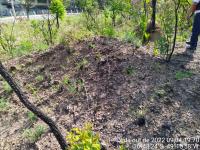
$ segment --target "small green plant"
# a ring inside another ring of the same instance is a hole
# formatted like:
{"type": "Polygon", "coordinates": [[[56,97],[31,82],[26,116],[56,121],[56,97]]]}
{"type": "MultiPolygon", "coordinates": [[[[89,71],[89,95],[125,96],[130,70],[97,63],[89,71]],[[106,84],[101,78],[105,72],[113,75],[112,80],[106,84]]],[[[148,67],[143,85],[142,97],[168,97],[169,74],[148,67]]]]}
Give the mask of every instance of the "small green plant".
{"type": "Polygon", "coordinates": [[[79,91],[83,88],[83,81],[80,79],[73,81],[74,80],[70,80],[68,76],[64,76],[63,81],[64,85],[66,85],[69,92],[70,93],[74,94],[79,91]]]}
{"type": "Polygon", "coordinates": [[[120,150],[128,150],[125,145],[126,144],[121,144],[120,146],[120,150]]]}
{"type": "Polygon", "coordinates": [[[155,90],[156,97],[157,96],[160,98],[164,97],[165,95],[166,97],[166,91],[163,89],[159,89],[155,90]]]}
{"type": "Polygon", "coordinates": [[[29,140],[31,141],[29,142],[33,142],[33,143],[37,141],[42,135],[43,133],[44,135],[45,130],[46,130],[44,126],[40,125],[36,126],[35,128],[27,129],[24,131],[23,136],[29,140]]]}
{"type": "Polygon", "coordinates": [[[33,45],[31,41],[22,41],[13,51],[13,55],[16,56],[20,56],[24,54],[26,54],[32,50],[33,49],[33,45]]]}
{"type": "Polygon", "coordinates": [[[181,80],[185,78],[189,78],[194,75],[193,74],[193,73],[189,71],[177,71],[175,77],[177,80],[181,80]]]}
{"type": "Polygon", "coordinates": [[[87,59],[83,58],[81,61],[76,64],[78,69],[83,70],[83,68],[85,68],[89,63],[87,59]]]}
{"type": "Polygon", "coordinates": [[[160,54],[166,56],[168,54],[170,47],[169,42],[167,38],[163,36],[164,37],[160,37],[156,42],[155,40],[154,47],[154,56],[156,56],[160,54]]]}
{"type": "Polygon", "coordinates": [[[27,84],[29,85],[26,85],[27,90],[32,94],[35,96],[37,96],[38,89],[31,84],[27,84]]]}
{"type": "Polygon", "coordinates": [[[39,82],[42,82],[44,80],[44,76],[43,75],[40,75],[36,76],[35,80],[39,82]]]}
{"type": "Polygon", "coordinates": [[[63,78],[63,82],[65,85],[69,85],[70,84],[70,80],[68,76],[66,74],[63,78]]]}
{"type": "Polygon", "coordinates": [[[33,113],[29,111],[27,114],[28,118],[31,122],[33,122],[37,120],[37,116],[33,113]]]}
{"type": "Polygon", "coordinates": [[[51,3],[49,8],[51,12],[52,13],[56,15],[57,27],[59,28],[60,25],[59,20],[60,18],[62,20],[65,16],[65,8],[63,2],[63,0],[51,0],[51,3]]]}
{"type": "Polygon", "coordinates": [[[114,37],[115,35],[115,30],[113,26],[106,26],[103,30],[103,35],[109,37],[114,37]]]}
{"type": "Polygon", "coordinates": [[[9,105],[9,104],[6,99],[2,98],[0,98],[0,112],[6,111],[8,109],[9,105]]]}
{"type": "Polygon", "coordinates": [[[133,76],[131,75],[135,74],[135,70],[132,66],[128,66],[125,70],[125,73],[130,76],[133,76]]]}
{"type": "Polygon", "coordinates": [[[12,91],[12,89],[9,84],[5,81],[3,81],[3,90],[7,93],[11,93],[12,91]]]}
{"type": "Polygon", "coordinates": [[[83,128],[74,128],[70,131],[72,132],[67,132],[66,140],[69,142],[70,148],[68,149],[73,150],[100,150],[101,148],[99,135],[93,132],[92,129],[92,125],[90,123],[86,123],[83,128]]]}
{"type": "Polygon", "coordinates": [[[5,51],[10,55],[13,57],[13,51],[16,45],[16,38],[13,33],[14,33],[14,32],[15,20],[12,25],[11,32],[9,28],[3,25],[0,25],[0,44],[1,48],[5,51]]]}

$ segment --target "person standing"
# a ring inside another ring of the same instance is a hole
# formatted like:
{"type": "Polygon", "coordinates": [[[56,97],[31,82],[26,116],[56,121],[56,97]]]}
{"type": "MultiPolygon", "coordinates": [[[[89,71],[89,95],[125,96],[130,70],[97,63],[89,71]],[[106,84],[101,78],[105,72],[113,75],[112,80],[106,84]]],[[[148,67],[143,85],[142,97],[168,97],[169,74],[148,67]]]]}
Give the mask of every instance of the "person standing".
{"type": "Polygon", "coordinates": [[[189,11],[187,19],[189,20],[193,15],[194,13],[194,19],[193,23],[192,34],[190,39],[191,40],[186,42],[187,46],[186,49],[189,50],[196,50],[198,41],[198,37],[200,34],[200,0],[193,0],[193,1],[190,11],[189,11]]]}

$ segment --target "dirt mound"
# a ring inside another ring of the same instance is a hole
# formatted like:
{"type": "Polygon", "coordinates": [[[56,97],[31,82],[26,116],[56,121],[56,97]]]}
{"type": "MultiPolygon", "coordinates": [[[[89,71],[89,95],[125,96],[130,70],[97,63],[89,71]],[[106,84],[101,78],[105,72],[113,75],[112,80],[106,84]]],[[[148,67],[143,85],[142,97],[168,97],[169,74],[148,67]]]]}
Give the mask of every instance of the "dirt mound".
{"type": "MultiPolygon", "coordinates": [[[[39,107],[57,122],[63,133],[74,126],[80,126],[85,122],[92,122],[94,125],[94,130],[100,133],[102,141],[110,149],[117,149],[120,144],[120,139],[127,139],[126,145],[133,150],[137,139],[142,138],[149,139],[151,143],[155,143],[154,138],[161,138],[165,140],[158,142],[162,146],[170,143],[166,138],[191,137],[196,136],[200,134],[200,120],[198,115],[200,111],[200,94],[199,90],[200,80],[200,76],[194,65],[191,65],[192,60],[182,62],[176,58],[184,58],[181,51],[174,56],[174,60],[170,65],[146,53],[141,49],[136,49],[133,45],[122,42],[116,39],[112,39],[103,37],[96,37],[92,39],[78,42],[70,48],[60,45],[42,54],[38,53],[21,58],[8,63],[7,66],[26,92],[32,102],[39,107]]],[[[0,115],[0,139],[3,150],[8,149],[27,149],[26,146],[32,147],[28,149],[50,149],[55,150],[60,148],[49,130],[37,142],[32,144],[23,137],[23,130],[41,124],[41,121],[31,123],[27,116],[27,111],[19,102],[14,94],[7,95],[2,87],[0,89],[1,97],[9,98],[10,108],[0,115]]]]}

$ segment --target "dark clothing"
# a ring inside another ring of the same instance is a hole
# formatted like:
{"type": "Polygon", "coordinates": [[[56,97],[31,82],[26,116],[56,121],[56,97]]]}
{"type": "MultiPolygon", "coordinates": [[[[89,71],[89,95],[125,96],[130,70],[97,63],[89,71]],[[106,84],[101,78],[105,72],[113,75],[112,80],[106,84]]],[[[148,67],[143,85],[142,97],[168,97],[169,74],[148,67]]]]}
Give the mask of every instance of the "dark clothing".
{"type": "Polygon", "coordinates": [[[196,10],[200,10],[200,1],[197,5],[197,6],[196,10]]]}
{"type": "Polygon", "coordinates": [[[195,14],[194,19],[192,33],[190,41],[191,44],[189,45],[192,47],[197,47],[198,37],[200,34],[200,13],[196,13],[198,14],[195,14]]]}

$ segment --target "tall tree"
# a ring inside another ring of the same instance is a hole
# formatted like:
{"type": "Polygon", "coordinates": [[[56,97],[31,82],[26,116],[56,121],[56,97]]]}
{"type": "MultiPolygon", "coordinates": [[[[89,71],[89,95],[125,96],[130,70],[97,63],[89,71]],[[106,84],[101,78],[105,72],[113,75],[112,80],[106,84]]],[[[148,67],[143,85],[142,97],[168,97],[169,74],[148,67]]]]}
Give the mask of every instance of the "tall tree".
{"type": "Polygon", "coordinates": [[[156,27],[156,10],[157,0],[152,0],[152,11],[151,24],[151,30],[154,31],[155,31],[156,27]]]}

